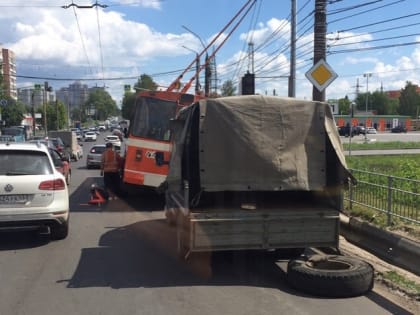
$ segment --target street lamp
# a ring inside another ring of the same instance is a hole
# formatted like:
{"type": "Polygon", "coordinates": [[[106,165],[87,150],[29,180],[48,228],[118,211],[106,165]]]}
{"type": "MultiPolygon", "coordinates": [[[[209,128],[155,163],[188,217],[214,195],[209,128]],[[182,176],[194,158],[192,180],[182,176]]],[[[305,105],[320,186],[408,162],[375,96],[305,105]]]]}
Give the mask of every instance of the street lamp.
{"type": "Polygon", "coordinates": [[[372,75],[372,73],[364,73],[363,76],[366,77],[366,115],[368,111],[368,94],[369,90],[368,87],[369,77],[373,76],[372,75]]]}
{"type": "Polygon", "coordinates": [[[204,50],[206,52],[205,61],[205,76],[204,93],[206,97],[209,95],[210,85],[210,79],[211,75],[209,69],[209,60],[210,62],[208,55],[207,48],[200,36],[191,30],[187,27],[183,25],[181,25],[182,27],[197,38],[198,38],[203,48],[203,52],[204,50]]]}
{"type": "Polygon", "coordinates": [[[197,95],[199,94],[200,90],[199,74],[200,68],[200,61],[199,54],[198,52],[183,45],[182,46],[182,47],[196,54],[196,80],[195,91],[197,95]]]}
{"type": "Polygon", "coordinates": [[[183,25],[181,25],[182,27],[197,38],[198,38],[204,50],[206,50],[206,46],[200,36],[185,26],[183,25]]]}

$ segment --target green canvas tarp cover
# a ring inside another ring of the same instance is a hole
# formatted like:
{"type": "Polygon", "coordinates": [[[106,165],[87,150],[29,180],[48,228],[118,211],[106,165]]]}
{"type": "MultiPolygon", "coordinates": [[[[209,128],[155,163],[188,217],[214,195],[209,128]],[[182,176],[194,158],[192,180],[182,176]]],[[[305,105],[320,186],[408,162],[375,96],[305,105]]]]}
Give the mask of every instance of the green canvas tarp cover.
{"type": "Polygon", "coordinates": [[[199,185],[199,190],[211,192],[222,191],[253,191],[322,190],[327,184],[327,163],[335,163],[337,183],[346,183],[351,176],[347,168],[340,140],[330,106],[326,103],[288,98],[252,95],[253,96],[236,96],[202,100],[181,110],[177,119],[172,123],[174,140],[167,183],[169,191],[181,191],[184,180],[188,180],[190,185],[199,185]],[[332,160],[327,160],[327,150],[332,153],[332,160]]]}

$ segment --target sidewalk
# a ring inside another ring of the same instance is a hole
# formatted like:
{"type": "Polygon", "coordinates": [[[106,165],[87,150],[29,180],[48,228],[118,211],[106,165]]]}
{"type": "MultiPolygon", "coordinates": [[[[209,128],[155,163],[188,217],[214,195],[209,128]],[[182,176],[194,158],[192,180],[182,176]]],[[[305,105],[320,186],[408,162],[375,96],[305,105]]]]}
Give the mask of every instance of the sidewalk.
{"type": "Polygon", "coordinates": [[[392,232],[381,229],[359,219],[354,217],[348,217],[344,214],[340,214],[340,234],[344,236],[347,240],[368,251],[376,255],[382,259],[394,265],[409,271],[420,277],[420,264],[418,263],[420,260],[420,244],[419,242],[402,236],[392,232]]]}
{"type": "Polygon", "coordinates": [[[392,155],[413,154],[420,154],[420,149],[385,149],[381,150],[354,150],[348,151],[350,150],[345,150],[344,152],[346,156],[355,155],[355,156],[368,155],[392,155]]]}

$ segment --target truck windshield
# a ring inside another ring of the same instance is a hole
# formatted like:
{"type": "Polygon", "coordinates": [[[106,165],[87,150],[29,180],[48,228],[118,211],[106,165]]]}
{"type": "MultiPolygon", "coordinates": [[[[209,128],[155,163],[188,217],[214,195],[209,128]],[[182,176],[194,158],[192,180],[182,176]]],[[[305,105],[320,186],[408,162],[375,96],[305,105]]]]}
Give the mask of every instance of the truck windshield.
{"type": "Polygon", "coordinates": [[[169,124],[170,119],[175,117],[176,111],[176,103],[172,101],[161,100],[152,98],[141,97],[137,99],[135,113],[132,120],[131,133],[134,136],[146,138],[163,141],[169,141],[170,137],[169,124]]]}

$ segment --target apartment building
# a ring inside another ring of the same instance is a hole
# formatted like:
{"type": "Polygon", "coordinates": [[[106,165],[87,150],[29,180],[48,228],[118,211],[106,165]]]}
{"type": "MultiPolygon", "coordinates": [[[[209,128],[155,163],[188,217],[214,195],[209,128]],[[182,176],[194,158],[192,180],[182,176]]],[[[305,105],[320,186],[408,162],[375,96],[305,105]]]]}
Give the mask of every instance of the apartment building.
{"type": "Polygon", "coordinates": [[[4,88],[3,94],[13,99],[17,100],[16,76],[16,61],[14,52],[8,49],[0,47],[0,72],[3,82],[3,90],[4,88]]]}

